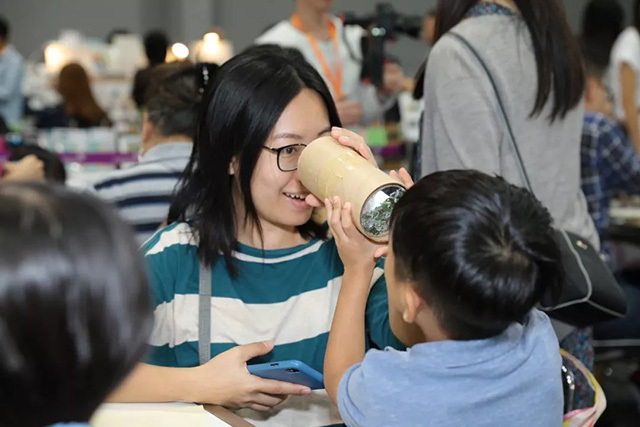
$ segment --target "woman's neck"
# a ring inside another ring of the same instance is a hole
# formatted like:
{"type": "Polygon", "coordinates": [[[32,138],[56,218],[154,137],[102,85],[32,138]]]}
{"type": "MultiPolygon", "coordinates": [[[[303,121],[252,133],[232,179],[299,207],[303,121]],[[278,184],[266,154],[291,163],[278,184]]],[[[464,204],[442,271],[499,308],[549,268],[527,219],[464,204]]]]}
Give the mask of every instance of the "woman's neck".
{"type": "Polygon", "coordinates": [[[519,10],[517,6],[513,0],[481,0],[480,3],[493,3],[513,10],[517,12],[519,10]]]}
{"type": "Polygon", "coordinates": [[[296,8],[295,13],[299,18],[304,28],[313,35],[321,39],[326,39],[330,38],[329,25],[331,18],[328,12],[326,11],[314,9],[304,6],[299,2],[296,8]]]}
{"type": "Polygon", "coordinates": [[[252,221],[244,222],[244,215],[238,217],[238,229],[236,234],[238,242],[247,246],[269,250],[274,250],[291,248],[308,242],[300,234],[297,227],[290,227],[284,228],[259,219],[262,230],[261,234],[258,229],[252,221]]]}
{"type": "Polygon", "coordinates": [[[261,232],[254,222],[250,218],[245,222],[246,213],[243,202],[241,202],[242,197],[234,185],[234,198],[236,225],[236,239],[239,243],[256,248],[262,248],[265,250],[274,250],[294,247],[308,242],[300,234],[297,227],[293,226],[289,227],[280,226],[259,218],[258,220],[262,229],[261,232]]]}

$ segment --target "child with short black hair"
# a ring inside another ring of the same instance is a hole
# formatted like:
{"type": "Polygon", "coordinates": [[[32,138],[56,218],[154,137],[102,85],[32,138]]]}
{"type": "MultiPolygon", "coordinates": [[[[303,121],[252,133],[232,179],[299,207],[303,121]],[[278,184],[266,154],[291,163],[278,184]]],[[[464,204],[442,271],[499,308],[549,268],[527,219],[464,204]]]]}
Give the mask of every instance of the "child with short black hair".
{"type": "Polygon", "coordinates": [[[144,355],[153,321],[145,267],[130,228],[123,223],[110,208],[92,196],[75,193],[56,186],[11,183],[0,186],[0,426],[41,427],[61,423],[87,423],[95,410],[144,355]]]}
{"type": "MultiPolygon", "coordinates": [[[[557,340],[547,316],[534,308],[544,292],[558,290],[562,277],[559,249],[554,241],[550,214],[529,192],[511,185],[502,179],[474,171],[446,171],[429,175],[410,188],[394,208],[385,271],[389,297],[389,312],[391,327],[398,338],[411,348],[405,351],[371,350],[365,355],[364,314],[369,282],[376,264],[375,259],[385,251],[367,242],[357,231],[351,220],[351,207],[336,200],[326,202],[330,226],[346,267],[325,358],[324,372],[327,391],[336,402],[346,425],[382,426],[399,425],[460,426],[464,425],[485,426],[503,425],[552,426],[562,424],[563,395],[560,375],[562,363],[557,340]]],[[[402,171],[403,180],[410,185],[406,171],[402,171]]]]}

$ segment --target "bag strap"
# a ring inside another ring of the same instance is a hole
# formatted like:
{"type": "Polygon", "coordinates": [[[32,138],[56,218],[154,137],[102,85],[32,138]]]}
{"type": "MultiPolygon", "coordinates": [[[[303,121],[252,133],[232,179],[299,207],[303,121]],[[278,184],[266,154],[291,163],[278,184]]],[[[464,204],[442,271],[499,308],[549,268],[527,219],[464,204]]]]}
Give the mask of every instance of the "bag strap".
{"type": "Polygon", "coordinates": [[[470,52],[475,56],[484,70],[494,90],[498,104],[505,122],[506,127],[509,134],[512,147],[516,156],[516,162],[524,184],[529,191],[534,194],[531,183],[522,159],[520,151],[516,142],[516,138],[507,115],[506,111],[494,79],[485,62],[479,53],[468,40],[459,34],[451,31],[447,34],[454,37],[467,47],[470,52]]]}
{"type": "Polygon", "coordinates": [[[199,308],[198,341],[199,361],[200,365],[207,363],[211,358],[211,304],[212,288],[211,269],[200,261],[199,274],[199,308]]]}

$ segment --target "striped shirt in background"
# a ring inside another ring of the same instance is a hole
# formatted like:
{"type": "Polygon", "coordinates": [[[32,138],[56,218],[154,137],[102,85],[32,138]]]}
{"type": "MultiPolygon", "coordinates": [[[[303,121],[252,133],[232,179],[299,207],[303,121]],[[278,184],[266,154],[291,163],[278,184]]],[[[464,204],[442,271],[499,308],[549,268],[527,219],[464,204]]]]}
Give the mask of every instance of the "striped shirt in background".
{"type": "MultiPolygon", "coordinates": [[[[326,346],[344,271],[334,240],[325,241],[314,239],[308,243],[292,248],[277,250],[263,250],[242,245],[234,255],[239,274],[237,278],[232,279],[222,258],[212,266],[211,328],[211,358],[235,346],[259,341],[272,340],[276,346],[272,352],[249,363],[261,363],[272,361],[299,360],[322,373],[326,346]]],[[[199,365],[198,344],[199,260],[197,256],[197,239],[188,223],[176,223],[156,233],[143,247],[147,262],[155,309],[155,324],[151,339],[151,351],[148,362],[155,365],[174,367],[190,367],[199,365]]],[[[241,414],[257,426],[264,422],[270,425],[326,425],[339,422],[339,414],[325,392],[306,397],[292,398],[272,412],[263,415],[243,410],[241,414]]],[[[374,271],[366,312],[367,342],[381,348],[388,346],[404,348],[391,332],[388,317],[388,302],[382,262],[374,271]]]]}
{"type": "Polygon", "coordinates": [[[167,217],[173,191],[185,167],[189,160],[193,144],[182,142],[175,143],[163,143],[152,148],[142,155],[138,164],[126,169],[114,171],[94,185],[97,194],[104,200],[115,205],[123,218],[134,227],[137,239],[141,244],[154,234],[167,217]]]}

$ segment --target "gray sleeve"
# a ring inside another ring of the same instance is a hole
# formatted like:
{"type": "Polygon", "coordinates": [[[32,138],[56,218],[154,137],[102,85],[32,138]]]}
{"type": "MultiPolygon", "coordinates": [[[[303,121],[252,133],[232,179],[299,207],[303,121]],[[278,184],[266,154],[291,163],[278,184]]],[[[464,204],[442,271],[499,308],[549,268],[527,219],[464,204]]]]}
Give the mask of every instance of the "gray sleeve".
{"type": "Polygon", "coordinates": [[[439,170],[462,169],[476,169],[489,174],[500,174],[500,143],[502,139],[502,120],[498,113],[496,97],[483,69],[458,41],[444,37],[434,49],[429,59],[425,81],[425,106],[422,141],[422,176],[439,170]]]}

